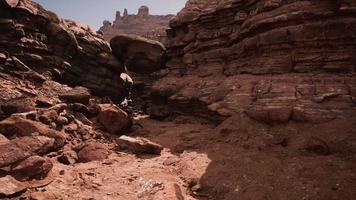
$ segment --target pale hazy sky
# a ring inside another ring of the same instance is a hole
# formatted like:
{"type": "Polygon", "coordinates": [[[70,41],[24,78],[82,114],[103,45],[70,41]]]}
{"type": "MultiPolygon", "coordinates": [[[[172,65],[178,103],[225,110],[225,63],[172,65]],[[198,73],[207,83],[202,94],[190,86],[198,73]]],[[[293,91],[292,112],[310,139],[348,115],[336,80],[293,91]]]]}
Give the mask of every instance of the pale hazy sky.
{"type": "Polygon", "coordinates": [[[141,5],[145,5],[150,7],[150,14],[175,14],[181,10],[184,6],[187,0],[34,0],[39,3],[43,6],[43,7],[56,13],[61,17],[70,19],[86,23],[93,27],[94,29],[98,29],[102,24],[103,20],[107,20],[114,21],[116,11],[120,10],[122,14],[125,7],[127,8],[129,14],[136,14],[138,9],[141,5]]]}

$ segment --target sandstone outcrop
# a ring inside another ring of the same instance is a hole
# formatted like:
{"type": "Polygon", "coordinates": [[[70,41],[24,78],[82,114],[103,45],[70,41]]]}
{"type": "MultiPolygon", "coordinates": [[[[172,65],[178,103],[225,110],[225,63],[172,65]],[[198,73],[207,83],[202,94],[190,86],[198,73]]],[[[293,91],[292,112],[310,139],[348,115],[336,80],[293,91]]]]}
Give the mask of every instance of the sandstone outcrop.
{"type": "Polygon", "coordinates": [[[157,100],[157,107],[169,103],[171,112],[182,112],[200,115],[207,118],[222,119],[243,111],[253,119],[269,123],[287,122],[291,120],[315,123],[329,121],[340,115],[348,116],[355,107],[355,97],[356,79],[354,75],[356,63],[353,55],[355,54],[354,33],[356,29],[356,18],[353,17],[355,5],[349,1],[282,1],[278,0],[254,1],[241,1],[237,0],[219,1],[199,1],[188,1],[187,5],[170,23],[168,34],[167,49],[170,60],[167,66],[170,70],[169,75],[156,83],[153,87],[153,93],[157,100]]]}
{"type": "Polygon", "coordinates": [[[112,22],[107,20],[103,22],[103,26],[99,29],[101,30],[105,39],[109,41],[114,37],[119,34],[129,34],[141,36],[150,39],[154,40],[161,41],[165,38],[166,34],[166,30],[168,27],[169,22],[175,15],[150,15],[148,6],[141,6],[138,11],[137,15],[128,15],[126,8],[122,17],[120,11],[116,11],[116,19],[112,22]]]}
{"type": "Polygon", "coordinates": [[[109,44],[98,34],[92,31],[90,27],[73,21],[60,19],[57,15],[49,11],[45,10],[38,4],[30,0],[10,1],[2,0],[0,6],[0,45],[1,63],[7,62],[2,68],[18,76],[26,76],[43,83],[48,78],[55,78],[60,82],[76,86],[81,85],[90,89],[94,94],[103,95],[119,98],[123,89],[123,80],[120,79],[120,73],[125,71],[123,65],[116,59],[112,55],[109,44]],[[22,71],[25,73],[20,73],[16,70],[22,71]]]}

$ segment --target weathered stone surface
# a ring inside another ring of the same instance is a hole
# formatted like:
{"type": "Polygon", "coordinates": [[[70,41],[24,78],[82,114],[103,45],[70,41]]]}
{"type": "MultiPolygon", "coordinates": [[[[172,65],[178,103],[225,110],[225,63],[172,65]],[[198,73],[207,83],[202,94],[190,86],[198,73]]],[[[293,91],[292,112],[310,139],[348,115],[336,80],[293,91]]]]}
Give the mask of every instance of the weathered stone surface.
{"type": "Polygon", "coordinates": [[[161,151],[162,151],[163,147],[148,140],[143,138],[134,138],[123,135],[124,136],[122,136],[116,140],[117,145],[120,150],[126,150],[135,154],[147,154],[160,155],[161,151]]]}
{"type": "Polygon", "coordinates": [[[355,88],[356,80],[354,74],[356,63],[353,57],[355,44],[346,41],[354,41],[355,37],[353,33],[356,28],[356,18],[348,16],[355,12],[353,3],[341,1],[241,1],[237,0],[217,1],[192,0],[187,2],[186,7],[171,21],[166,45],[169,58],[167,65],[169,71],[168,75],[155,83],[152,89],[155,107],[164,106],[171,114],[178,113],[185,113],[197,115],[214,120],[219,119],[224,119],[237,113],[245,112],[255,120],[271,123],[287,122],[293,120],[314,123],[319,123],[333,120],[338,116],[353,112],[355,105],[351,91],[355,88]]]}
{"type": "Polygon", "coordinates": [[[54,139],[42,136],[32,136],[30,137],[22,137],[14,139],[5,143],[0,144],[0,168],[6,166],[10,165],[23,160],[31,156],[38,155],[44,155],[52,150],[56,149],[55,143],[54,139]]]}
{"type": "Polygon", "coordinates": [[[100,104],[100,112],[98,116],[99,121],[107,131],[113,134],[119,134],[121,130],[128,127],[130,122],[130,118],[126,112],[115,106],[110,104],[100,104]]]}
{"type": "Polygon", "coordinates": [[[78,153],[78,161],[81,162],[85,162],[83,163],[94,161],[100,161],[105,159],[109,156],[110,152],[110,151],[106,145],[100,143],[94,142],[89,142],[82,147],[78,153]]]}
{"type": "Polygon", "coordinates": [[[103,26],[100,29],[103,33],[104,38],[109,41],[118,34],[129,34],[141,36],[150,39],[161,41],[165,38],[166,34],[166,29],[168,28],[169,20],[173,18],[173,15],[151,15],[149,12],[149,8],[145,6],[141,6],[138,11],[137,15],[129,15],[126,11],[122,17],[120,11],[116,11],[116,19],[112,23],[106,20],[103,22],[103,26]]]}
{"type": "Polygon", "coordinates": [[[0,186],[1,184],[0,191],[0,197],[9,196],[25,191],[27,189],[27,185],[20,182],[10,176],[6,176],[4,177],[0,177],[0,186]]]}
{"type": "Polygon", "coordinates": [[[1,132],[8,138],[13,138],[17,137],[30,136],[38,134],[39,135],[44,136],[55,139],[55,144],[58,148],[64,145],[66,139],[66,135],[64,133],[54,130],[53,130],[42,124],[38,122],[25,119],[19,116],[12,116],[0,122],[0,132],[1,132]]]}
{"type": "Polygon", "coordinates": [[[120,99],[123,85],[119,77],[120,73],[125,71],[124,67],[112,54],[109,44],[98,34],[93,31],[89,26],[68,20],[62,20],[55,14],[42,8],[40,5],[33,1],[27,0],[6,0],[0,2],[0,19],[1,23],[0,32],[1,36],[0,43],[1,60],[0,63],[6,63],[4,69],[20,77],[22,76],[40,83],[44,82],[49,77],[55,78],[63,83],[75,86],[80,85],[91,89],[93,93],[100,95],[106,95],[120,99]],[[24,71],[24,73],[20,73],[15,70],[24,71]]]}
{"type": "Polygon", "coordinates": [[[58,115],[56,111],[54,110],[48,110],[50,111],[45,111],[39,118],[40,121],[45,124],[50,125],[51,123],[56,121],[59,116],[58,115]]]}
{"type": "Polygon", "coordinates": [[[81,87],[76,87],[74,88],[66,93],[67,94],[60,94],[59,97],[61,100],[67,103],[77,103],[88,104],[89,102],[90,97],[90,93],[87,88],[81,87]]]}
{"type": "Polygon", "coordinates": [[[58,157],[58,161],[63,164],[67,165],[71,165],[76,163],[78,159],[78,156],[76,152],[72,150],[69,150],[64,152],[58,157]]]}
{"type": "Polygon", "coordinates": [[[113,54],[127,66],[128,70],[137,73],[148,74],[159,70],[163,68],[165,63],[165,47],[161,43],[141,37],[137,36],[120,34],[114,37],[110,42],[113,52],[113,54]]]}
{"type": "Polygon", "coordinates": [[[23,161],[20,162],[12,166],[11,169],[10,174],[16,179],[20,181],[29,181],[35,179],[40,180],[44,179],[51,170],[53,167],[51,160],[47,158],[43,158],[39,156],[32,156],[23,161]]]}

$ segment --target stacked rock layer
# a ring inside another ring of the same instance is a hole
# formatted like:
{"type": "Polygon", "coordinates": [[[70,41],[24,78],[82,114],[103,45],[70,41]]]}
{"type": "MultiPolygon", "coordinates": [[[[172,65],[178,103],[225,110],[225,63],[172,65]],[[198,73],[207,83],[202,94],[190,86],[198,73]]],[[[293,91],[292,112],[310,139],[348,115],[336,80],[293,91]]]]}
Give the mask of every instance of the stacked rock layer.
{"type": "Polygon", "coordinates": [[[193,113],[198,113],[204,117],[224,118],[243,111],[256,120],[267,122],[286,122],[290,120],[314,122],[322,122],[330,120],[339,115],[345,115],[355,109],[356,85],[355,68],[356,27],[355,4],[348,1],[340,1],[328,0],[324,1],[266,0],[230,0],[226,1],[188,1],[187,6],[171,21],[168,33],[167,51],[171,59],[168,65],[170,73],[166,78],[162,79],[154,85],[154,96],[158,99],[156,108],[153,114],[160,115],[174,111],[193,113]],[[186,106],[193,102],[195,106],[186,106]],[[163,106],[167,102],[169,107],[163,106]]]}
{"type": "Polygon", "coordinates": [[[97,94],[115,97],[120,96],[124,81],[120,79],[120,73],[124,71],[123,65],[113,57],[109,44],[98,34],[92,31],[89,26],[77,23],[73,21],[60,19],[57,15],[44,9],[36,3],[28,0],[12,1],[4,1],[0,2],[0,53],[2,61],[9,60],[19,63],[18,65],[25,66],[43,75],[56,78],[62,82],[73,85],[81,85],[87,87],[97,94]]]}

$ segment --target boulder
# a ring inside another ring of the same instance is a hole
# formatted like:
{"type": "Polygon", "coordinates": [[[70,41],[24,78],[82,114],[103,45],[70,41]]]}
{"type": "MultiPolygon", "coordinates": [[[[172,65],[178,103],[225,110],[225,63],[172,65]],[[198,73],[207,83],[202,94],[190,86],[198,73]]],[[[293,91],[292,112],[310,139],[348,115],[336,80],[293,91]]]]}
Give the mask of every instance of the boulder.
{"type": "Polygon", "coordinates": [[[0,168],[16,163],[25,159],[31,156],[38,155],[43,155],[55,149],[56,148],[54,139],[42,136],[32,136],[30,137],[23,137],[17,138],[7,142],[0,144],[0,168]]]}
{"type": "Polygon", "coordinates": [[[139,36],[121,34],[114,37],[110,42],[111,47],[113,51],[114,56],[116,56],[120,61],[124,62],[128,70],[136,73],[143,74],[149,74],[159,70],[163,68],[165,64],[166,58],[165,47],[159,42],[152,40],[147,39],[139,36]]]}
{"type": "Polygon", "coordinates": [[[100,161],[105,159],[109,157],[110,151],[106,145],[96,142],[89,142],[85,144],[84,145],[79,151],[78,154],[78,161],[84,163],[90,162],[93,161],[100,161]]]}
{"type": "Polygon", "coordinates": [[[14,115],[0,122],[0,132],[4,134],[5,137],[9,138],[13,138],[26,136],[30,136],[38,134],[39,135],[44,136],[55,139],[55,146],[59,147],[63,146],[66,140],[66,135],[62,132],[61,132],[51,129],[39,122],[33,121],[26,119],[25,119],[20,116],[19,116],[14,115]]]}
{"type": "Polygon", "coordinates": [[[29,181],[34,179],[39,180],[40,180],[44,179],[51,170],[53,168],[53,164],[50,159],[41,157],[39,156],[32,156],[23,161],[20,162],[12,166],[11,169],[10,174],[16,179],[20,181],[29,181]]]}
{"type": "Polygon", "coordinates": [[[119,150],[125,150],[135,154],[147,154],[160,155],[161,151],[162,151],[163,147],[146,139],[142,138],[134,138],[127,136],[123,135],[125,136],[122,136],[118,139],[116,141],[119,150]]]}
{"type": "Polygon", "coordinates": [[[127,113],[116,106],[109,104],[100,104],[99,107],[100,107],[100,111],[98,116],[98,120],[107,131],[113,134],[117,134],[128,126],[130,122],[130,118],[128,114],[127,113]]]}
{"type": "Polygon", "coordinates": [[[81,87],[76,87],[64,94],[60,94],[59,96],[60,100],[61,100],[67,103],[77,103],[88,104],[89,102],[90,96],[91,96],[89,91],[87,88],[81,87]]]}
{"type": "Polygon", "coordinates": [[[4,177],[0,177],[0,186],[1,184],[0,191],[0,197],[4,197],[11,196],[24,191],[27,189],[27,185],[18,181],[12,177],[10,176],[6,176],[4,177]]]}

